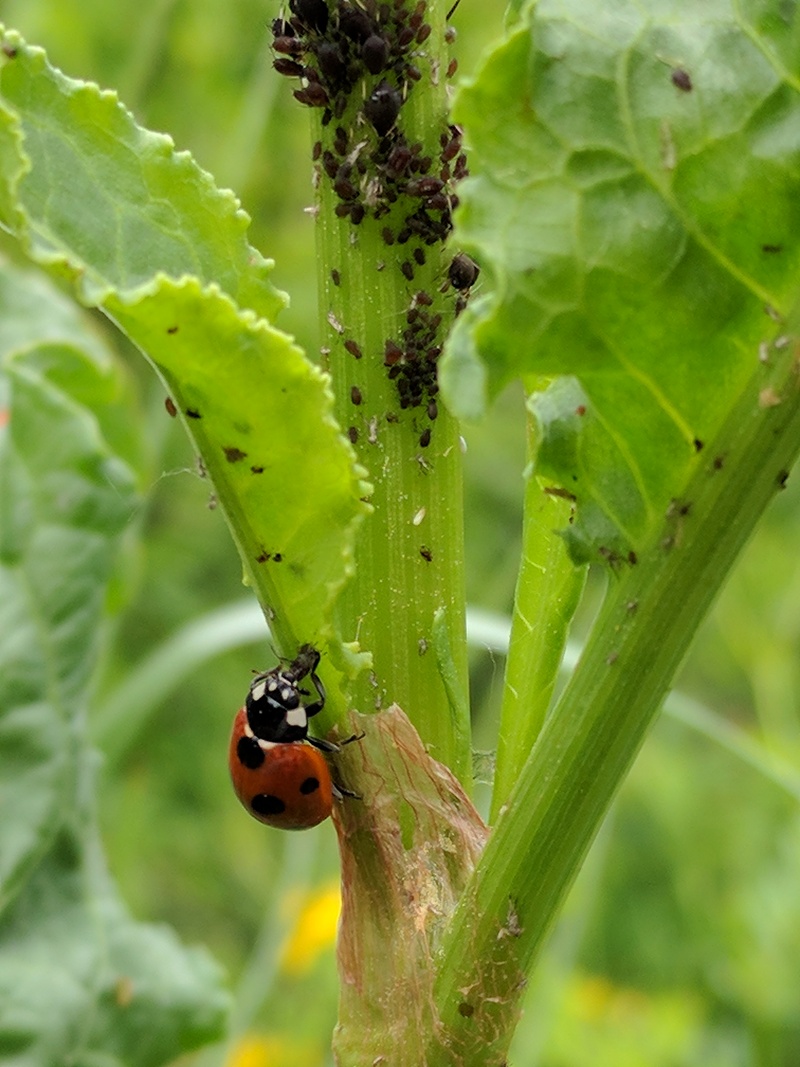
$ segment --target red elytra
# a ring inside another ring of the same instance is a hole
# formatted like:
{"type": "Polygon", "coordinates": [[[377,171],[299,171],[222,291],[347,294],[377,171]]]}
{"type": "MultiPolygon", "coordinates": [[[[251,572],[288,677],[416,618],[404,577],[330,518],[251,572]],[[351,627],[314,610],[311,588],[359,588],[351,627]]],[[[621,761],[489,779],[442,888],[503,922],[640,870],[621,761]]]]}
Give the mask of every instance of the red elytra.
{"type": "Polygon", "coordinates": [[[243,806],[259,821],[278,829],[299,830],[313,827],[326,819],[331,813],[334,788],[329,767],[322,753],[304,740],[287,743],[271,743],[257,739],[248,726],[246,709],[242,707],[235,717],[229,748],[229,766],[234,789],[243,806]]]}

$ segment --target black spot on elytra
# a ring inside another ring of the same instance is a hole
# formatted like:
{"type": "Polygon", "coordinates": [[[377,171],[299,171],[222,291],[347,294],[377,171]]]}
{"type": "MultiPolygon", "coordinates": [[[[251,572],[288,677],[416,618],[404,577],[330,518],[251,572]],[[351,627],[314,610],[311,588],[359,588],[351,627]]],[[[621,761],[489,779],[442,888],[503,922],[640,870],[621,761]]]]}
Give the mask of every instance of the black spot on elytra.
{"type": "Polygon", "coordinates": [[[264,816],[272,816],[282,814],[286,811],[286,806],[285,802],[276,796],[268,794],[257,794],[252,798],[251,807],[256,814],[264,816]]]}
{"type": "Polygon", "coordinates": [[[264,753],[258,743],[254,738],[244,736],[239,739],[237,746],[237,757],[242,765],[252,770],[259,768],[263,763],[265,759],[264,753]]]}
{"type": "Polygon", "coordinates": [[[304,795],[309,795],[317,791],[320,785],[319,781],[316,777],[310,776],[303,781],[299,789],[300,793],[304,795]]]}

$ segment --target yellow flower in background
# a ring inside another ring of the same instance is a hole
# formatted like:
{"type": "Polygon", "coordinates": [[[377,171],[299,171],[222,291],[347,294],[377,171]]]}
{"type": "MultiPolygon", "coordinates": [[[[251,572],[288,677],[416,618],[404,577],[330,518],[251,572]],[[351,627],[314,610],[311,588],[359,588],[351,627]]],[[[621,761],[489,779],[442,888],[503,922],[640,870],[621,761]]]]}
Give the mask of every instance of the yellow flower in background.
{"type": "Polygon", "coordinates": [[[322,1048],[306,1041],[301,1043],[290,1041],[277,1035],[261,1034],[248,1034],[241,1038],[234,1047],[226,1060],[225,1067],[322,1067],[325,1058],[322,1048]]]}
{"type": "Polygon", "coordinates": [[[294,976],[304,975],[311,969],[321,954],[333,947],[336,937],[341,901],[338,882],[331,882],[321,888],[310,892],[299,910],[295,923],[282,948],[279,965],[284,973],[294,976]]]}

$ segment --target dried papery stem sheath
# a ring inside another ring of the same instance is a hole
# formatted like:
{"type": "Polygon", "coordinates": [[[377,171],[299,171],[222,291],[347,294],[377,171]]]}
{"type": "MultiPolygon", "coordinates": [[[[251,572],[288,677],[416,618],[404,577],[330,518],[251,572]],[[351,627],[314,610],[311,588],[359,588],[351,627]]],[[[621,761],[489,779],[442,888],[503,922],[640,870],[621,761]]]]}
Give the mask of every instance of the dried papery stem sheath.
{"type": "Polygon", "coordinates": [[[446,924],[482,850],[488,831],[452,772],[429,756],[415,730],[399,706],[373,716],[353,716],[352,727],[367,731],[370,741],[368,752],[354,744],[340,757],[340,772],[364,787],[364,801],[341,805],[334,816],[343,858],[343,903],[338,952],[341,981],[340,1018],[333,1045],[340,1067],[384,1062],[395,1067],[419,1067],[424,1061],[426,1037],[438,1031],[433,994],[436,956],[446,924]]]}

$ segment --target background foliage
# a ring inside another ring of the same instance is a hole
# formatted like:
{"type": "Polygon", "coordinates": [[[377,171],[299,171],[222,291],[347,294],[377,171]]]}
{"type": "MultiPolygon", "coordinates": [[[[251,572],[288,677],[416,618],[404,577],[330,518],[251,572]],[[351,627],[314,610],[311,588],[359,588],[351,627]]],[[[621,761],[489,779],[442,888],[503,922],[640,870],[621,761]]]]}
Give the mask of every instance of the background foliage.
{"type": "MultiPolygon", "coordinates": [[[[800,1058],[800,869],[800,682],[797,651],[800,616],[800,570],[793,542],[800,499],[791,478],[740,564],[684,668],[680,688],[760,738],[775,758],[767,774],[674,716],[665,716],[650,738],[577,886],[534,985],[513,1058],[519,1065],[636,1064],[790,1064],[800,1058]]],[[[183,437],[163,409],[163,391],[141,360],[108,334],[124,361],[148,453],[137,461],[143,495],[108,620],[102,677],[95,695],[94,729],[103,746],[101,826],[111,868],[135,917],[172,924],[186,942],[204,942],[229,970],[236,995],[234,1049],[202,1053],[202,1064],[324,1064],[337,997],[332,958],[336,857],[330,825],[294,838],[270,832],[244,817],[229,789],[224,757],[230,721],[252,667],[263,666],[270,654],[262,639],[211,657],[205,650],[256,632],[246,619],[233,634],[231,617],[211,619],[206,640],[172,641],[181,628],[241,597],[239,560],[183,437]],[[163,657],[132,693],[117,688],[154,653],[163,657]],[[193,667],[169,692],[150,687],[151,679],[177,678],[180,661],[193,667]],[[122,734],[107,731],[109,707],[126,710],[122,734]]],[[[51,61],[71,74],[115,87],[143,125],[167,131],[222,183],[233,186],[252,216],[251,243],[276,260],[275,284],[293,295],[280,324],[311,352],[317,348],[312,225],[303,209],[309,201],[306,120],[270,68],[267,26],[278,6],[253,0],[133,1],[0,0],[0,18],[48,50],[51,61]]],[[[468,594],[476,608],[508,614],[516,575],[524,458],[521,395],[506,391],[485,422],[466,429],[468,594]]],[[[491,750],[502,664],[498,654],[476,649],[471,664],[476,735],[480,748],[491,750]]],[[[502,31],[503,6],[496,0],[478,5],[464,0],[454,20],[460,34],[460,71],[470,72],[481,49],[502,31]]],[[[582,617],[593,614],[591,582],[582,617]]]]}

